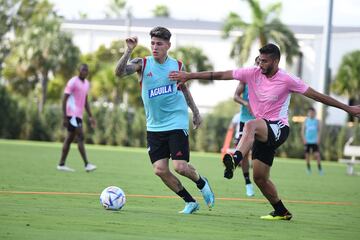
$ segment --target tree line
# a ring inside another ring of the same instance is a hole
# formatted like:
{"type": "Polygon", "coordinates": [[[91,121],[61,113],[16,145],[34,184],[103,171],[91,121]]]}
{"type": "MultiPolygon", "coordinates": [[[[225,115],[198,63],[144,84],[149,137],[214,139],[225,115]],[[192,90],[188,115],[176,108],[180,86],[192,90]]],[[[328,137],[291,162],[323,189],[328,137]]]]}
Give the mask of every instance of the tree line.
{"type": "MultiPolygon", "coordinates": [[[[123,55],[125,48],[124,41],[114,41],[109,46],[101,45],[95,52],[83,54],[74,43],[70,34],[61,30],[62,19],[48,1],[34,0],[0,0],[0,80],[0,106],[3,112],[0,122],[0,138],[23,139],[50,141],[62,141],[64,133],[61,124],[61,101],[64,87],[68,79],[76,73],[77,66],[82,62],[88,63],[90,72],[89,78],[92,86],[90,96],[98,126],[89,132],[87,142],[92,143],[143,147],[145,143],[145,118],[139,91],[138,81],[135,75],[120,79],[113,74],[116,61],[123,55]]],[[[249,59],[250,50],[259,39],[262,44],[273,40],[283,49],[289,64],[300,52],[297,41],[292,32],[278,19],[282,4],[276,3],[272,4],[263,9],[257,0],[248,0],[252,16],[251,22],[247,23],[236,13],[230,13],[223,24],[224,38],[228,37],[231,31],[240,30],[244,33],[235,39],[230,55],[240,66],[249,59]]],[[[222,145],[224,133],[231,118],[238,109],[237,105],[229,101],[221,104],[205,116],[202,128],[191,133],[191,138],[193,150],[219,152],[222,145]]],[[[356,103],[360,103],[359,95],[360,89],[360,51],[355,51],[345,56],[332,84],[332,89],[338,94],[345,94],[356,103]]],[[[196,71],[212,70],[213,66],[201,49],[193,46],[180,46],[169,53],[174,57],[182,60],[187,70],[196,71]]],[[[293,140],[288,141],[278,155],[299,158],[302,153],[302,144],[297,136],[298,123],[292,123],[293,140]]],[[[327,131],[344,137],[339,139],[329,135],[326,140],[333,139],[322,149],[333,150],[331,143],[338,142],[337,154],[329,153],[329,159],[335,159],[342,151],[342,146],[351,131],[346,126],[327,131]]],[[[292,101],[294,111],[293,115],[305,115],[306,105],[311,106],[311,102],[306,103],[301,99],[294,97],[292,101]]],[[[143,57],[151,54],[149,49],[144,46],[138,46],[133,53],[133,57],[143,57]]],[[[154,8],[154,13],[167,17],[171,14],[165,7],[154,8]]],[[[118,0],[119,8],[124,7],[124,1],[118,0]]]]}

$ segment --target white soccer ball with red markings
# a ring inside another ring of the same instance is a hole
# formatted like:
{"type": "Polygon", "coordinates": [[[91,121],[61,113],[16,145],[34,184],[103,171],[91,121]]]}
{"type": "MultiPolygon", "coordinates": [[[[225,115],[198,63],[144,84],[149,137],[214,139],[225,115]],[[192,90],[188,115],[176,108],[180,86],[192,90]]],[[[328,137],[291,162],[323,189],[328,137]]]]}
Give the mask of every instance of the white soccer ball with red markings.
{"type": "Polygon", "coordinates": [[[100,196],[100,202],[103,207],[108,210],[120,210],[125,205],[126,201],[126,197],[124,192],[121,188],[114,186],[109,186],[103,190],[100,196]]]}

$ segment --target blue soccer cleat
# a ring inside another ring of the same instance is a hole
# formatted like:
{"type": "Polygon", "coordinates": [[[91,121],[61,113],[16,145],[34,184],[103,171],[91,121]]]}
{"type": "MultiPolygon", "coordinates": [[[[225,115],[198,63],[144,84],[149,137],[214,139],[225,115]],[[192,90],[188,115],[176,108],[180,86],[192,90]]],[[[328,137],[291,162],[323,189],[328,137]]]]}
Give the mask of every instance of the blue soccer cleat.
{"type": "Polygon", "coordinates": [[[210,211],[214,205],[215,199],[214,194],[209,184],[208,180],[204,177],[203,179],[205,182],[205,183],[204,187],[200,190],[204,199],[205,202],[209,208],[210,211]]]}
{"type": "Polygon", "coordinates": [[[179,211],[179,213],[184,214],[191,214],[197,211],[200,207],[198,203],[196,202],[186,202],[185,205],[184,209],[181,211],[179,211]]]}
{"type": "Polygon", "coordinates": [[[250,183],[251,184],[246,184],[246,194],[249,198],[250,197],[255,195],[253,187],[254,186],[250,183]]]}

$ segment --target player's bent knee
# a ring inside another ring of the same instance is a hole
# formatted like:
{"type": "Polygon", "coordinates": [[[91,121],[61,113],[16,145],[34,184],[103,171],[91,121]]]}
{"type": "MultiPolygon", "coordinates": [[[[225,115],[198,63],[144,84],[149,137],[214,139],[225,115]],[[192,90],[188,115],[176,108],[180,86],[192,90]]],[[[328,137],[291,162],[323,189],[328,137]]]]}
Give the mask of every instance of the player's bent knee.
{"type": "Polygon", "coordinates": [[[169,172],[169,170],[165,168],[157,167],[156,167],[152,170],[154,170],[154,174],[160,177],[162,177],[168,174],[169,172]]]}
{"type": "Polygon", "coordinates": [[[174,169],[177,173],[181,175],[185,175],[188,169],[188,168],[187,164],[176,164],[175,166],[174,164],[174,169]]]}
{"type": "Polygon", "coordinates": [[[256,127],[257,123],[256,124],[256,120],[251,120],[247,122],[246,122],[244,126],[244,131],[254,131],[256,127]]]}
{"type": "Polygon", "coordinates": [[[257,186],[261,186],[265,184],[266,184],[267,179],[259,175],[255,175],[254,174],[253,179],[257,186]]]}

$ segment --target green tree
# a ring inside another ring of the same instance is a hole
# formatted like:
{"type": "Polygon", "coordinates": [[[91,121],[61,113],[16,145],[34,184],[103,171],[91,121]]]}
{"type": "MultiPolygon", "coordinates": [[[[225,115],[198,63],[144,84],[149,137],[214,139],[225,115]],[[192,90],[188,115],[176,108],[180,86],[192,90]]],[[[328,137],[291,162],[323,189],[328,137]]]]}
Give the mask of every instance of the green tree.
{"type": "Polygon", "coordinates": [[[151,11],[153,12],[153,16],[156,17],[163,17],[168,18],[170,17],[170,13],[169,8],[165,5],[158,5],[151,11]]]}
{"type": "Polygon", "coordinates": [[[242,30],[242,35],[236,38],[231,51],[230,56],[236,60],[237,64],[242,65],[247,61],[253,45],[259,41],[261,47],[273,40],[277,45],[278,44],[281,50],[286,56],[286,61],[291,64],[293,57],[299,53],[299,45],[294,35],[290,29],[280,21],[279,16],[282,6],[280,2],[271,4],[264,9],[261,8],[259,0],[246,0],[250,6],[250,10],[252,15],[251,23],[246,23],[238,14],[231,12],[226,19],[223,28],[223,34],[225,38],[229,37],[231,31],[236,30],[242,30]]]}
{"type": "Polygon", "coordinates": [[[195,143],[193,146],[194,150],[203,151],[220,152],[223,145],[224,139],[230,122],[235,113],[239,112],[239,105],[232,100],[234,99],[230,99],[222,102],[215,106],[213,110],[205,115],[202,124],[200,128],[194,131],[195,130],[190,129],[192,138],[195,143]]]}
{"type": "Polygon", "coordinates": [[[335,81],[332,83],[331,88],[335,93],[341,95],[345,95],[354,101],[355,104],[360,104],[360,49],[349,53],[343,56],[340,66],[335,78],[335,81]]]}
{"type": "MultiPolygon", "coordinates": [[[[210,61],[208,57],[203,53],[202,49],[192,46],[182,46],[176,48],[172,51],[169,52],[170,56],[172,56],[177,59],[178,59],[183,62],[186,71],[196,72],[201,71],[208,71],[213,69],[213,66],[210,61]]],[[[206,84],[212,83],[212,81],[202,81],[200,80],[201,83],[206,84]]]]}
{"type": "Polygon", "coordinates": [[[105,13],[106,18],[121,18],[125,8],[126,4],[126,0],[111,0],[107,7],[107,9],[105,13]]]}
{"type": "MultiPolygon", "coordinates": [[[[331,87],[334,93],[347,96],[350,100],[351,104],[356,105],[360,104],[360,68],[360,49],[349,53],[343,56],[339,69],[336,75],[335,80],[332,84],[331,87]]],[[[355,126],[359,127],[359,120],[349,115],[349,120],[355,122],[355,126]]],[[[356,141],[360,140],[360,135],[354,135],[356,141]]]]}
{"type": "Polygon", "coordinates": [[[1,77],[3,63],[10,52],[11,48],[12,39],[11,38],[11,33],[19,35],[31,24],[27,21],[31,16],[37,2],[36,0],[22,0],[24,1],[16,0],[0,0],[0,75],[1,77]]]}
{"type": "MultiPolygon", "coordinates": [[[[139,86],[136,74],[128,76],[121,79],[115,76],[114,71],[117,62],[124,53],[125,49],[124,41],[113,41],[109,47],[102,45],[93,53],[82,56],[83,61],[89,63],[90,72],[90,76],[92,83],[92,96],[96,99],[107,102],[109,101],[117,105],[126,101],[124,105],[137,106],[141,105],[141,100],[139,97],[139,86]]],[[[140,45],[139,44],[132,54],[132,58],[137,57],[144,57],[149,55],[150,51],[146,48],[140,45]]]]}
{"type": "Polygon", "coordinates": [[[81,19],[88,19],[88,14],[85,12],[80,12],[82,11],[78,12],[80,20],[81,19]]]}
{"type": "MultiPolygon", "coordinates": [[[[59,74],[66,78],[72,75],[79,61],[79,49],[73,45],[71,35],[60,30],[61,19],[53,9],[53,5],[46,1],[40,1],[35,7],[32,15],[28,20],[30,24],[28,28],[24,30],[21,36],[17,35],[15,40],[11,58],[7,63],[7,77],[14,88],[18,84],[12,84],[13,81],[16,83],[25,83],[20,86],[28,86],[27,81],[31,83],[30,87],[37,86],[39,91],[38,98],[38,111],[42,112],[45,103],[47,98],[47,90],[49,79],[51,74],[59,74]],[[16,77],[12,80],[11,76],[16,77]]],[[[25,89],[24,93],[29,90],[25,89]]]]}
{"type": "Polygon", "coordinates": [[[25,116],[25,112],[20,106],[18,99],[13,98],[6,90],[1,84],[0,86],[0,107],[2,112],[2,116],[4,116],[0,118],[0,138],[6,138],[15,139],[19,137],[21,133],[21,125],[25,116]]]}

